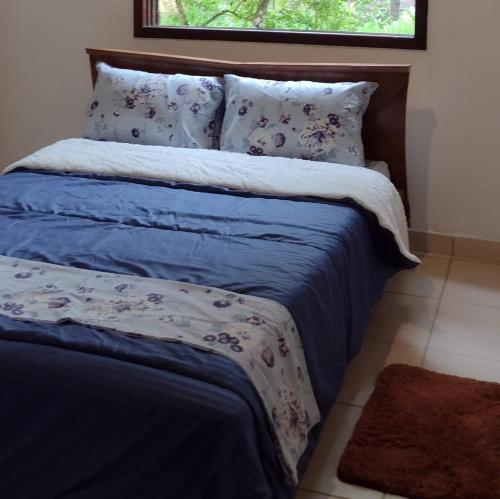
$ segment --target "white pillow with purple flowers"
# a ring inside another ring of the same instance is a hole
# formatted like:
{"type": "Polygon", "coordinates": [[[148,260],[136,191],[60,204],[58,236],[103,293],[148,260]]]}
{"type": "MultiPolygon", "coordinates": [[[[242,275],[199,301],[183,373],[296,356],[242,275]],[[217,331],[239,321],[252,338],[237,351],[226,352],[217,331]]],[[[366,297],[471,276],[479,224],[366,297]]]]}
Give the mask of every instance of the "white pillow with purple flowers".
{"type": "Polygon", "coordinates": [[[239,77],[234,75],[225,75],[226,99],[226,112],[223,124],[221,139],[221,149],[255,155],[279,156],[337,163],[358,166],[365,165],[364,149],[362,139],[362,120],[372,95],[379,86],[373,82],[341,83],[321,83],[302,81],[290,81],[286,82],[239,77]]]}
{"type": "Polygon", "coordinates": [[[224,99],[223,81],[219,78],[185,75],[181,74],[169,75],[149,73],[132,70],[114,68],[104,63],[98,63],[98,77],[93,97],[89,106],[84,136],[89,139],[97,140],[191,148],[202,148],[209,149],[217,147],[216,138],[218,111],[224,99]]]}

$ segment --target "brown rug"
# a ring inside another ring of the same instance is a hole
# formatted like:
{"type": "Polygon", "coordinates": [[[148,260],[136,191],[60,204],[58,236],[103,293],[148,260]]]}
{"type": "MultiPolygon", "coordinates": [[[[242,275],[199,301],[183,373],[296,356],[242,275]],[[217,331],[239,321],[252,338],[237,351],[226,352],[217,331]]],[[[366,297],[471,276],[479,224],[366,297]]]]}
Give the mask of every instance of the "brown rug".
{"type": "Polygon", "coordinates": [[[479,381],[440,374],[419,368],[403,365],[391,365],[380,374],[374,391],[362,414],[340,463],[338,474],[342,481],[414,499],[500,499],[500,384],[479,381]]]}

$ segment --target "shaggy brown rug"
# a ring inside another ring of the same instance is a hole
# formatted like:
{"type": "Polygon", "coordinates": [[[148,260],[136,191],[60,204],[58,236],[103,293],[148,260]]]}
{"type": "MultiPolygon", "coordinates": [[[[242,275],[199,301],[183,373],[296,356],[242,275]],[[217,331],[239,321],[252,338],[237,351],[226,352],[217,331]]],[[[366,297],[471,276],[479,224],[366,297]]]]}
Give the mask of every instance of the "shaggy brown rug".
{"type": "Polygon", "coordinates": [[[484,382],[436,373],[420,368],[403,365],[391,365],[384,370],[379,377],[374,391],[362,414],[340,463],[338,474],[341,480],[354,484],[416,499],[500,499],[500,384],[484,382]]]}

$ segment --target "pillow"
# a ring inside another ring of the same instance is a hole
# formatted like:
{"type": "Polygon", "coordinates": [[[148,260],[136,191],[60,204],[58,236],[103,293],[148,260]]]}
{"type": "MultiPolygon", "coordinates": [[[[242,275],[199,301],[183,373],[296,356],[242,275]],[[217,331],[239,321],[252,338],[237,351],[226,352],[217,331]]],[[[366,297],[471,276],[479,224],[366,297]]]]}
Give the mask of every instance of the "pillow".
{"type": "Polygon", "coordinates": [[[93,96],[88,111],[84,137],[88,139],[154,145],[208,149],[216,147],[217,112],[223,101],[224,95],[222,79],[212,77],[191,76],[181,74],[167,75],[115,68],[100,62],[97,66],[98,77],[93,96]]]}
{"type": "Polygon", "coordinates": [[[225,75],[226,97],[226,112],[223,124],[220,149],[257,155],[280,156],[330,162],[358,166],[363,166],[365,162],[361,132],[363,115],[367,108],[371,97],[378,87],[378,83],[368,82],[327,84],[303,81],[293,81],[283,82],[240,77],[233,75],[225,75]]]}

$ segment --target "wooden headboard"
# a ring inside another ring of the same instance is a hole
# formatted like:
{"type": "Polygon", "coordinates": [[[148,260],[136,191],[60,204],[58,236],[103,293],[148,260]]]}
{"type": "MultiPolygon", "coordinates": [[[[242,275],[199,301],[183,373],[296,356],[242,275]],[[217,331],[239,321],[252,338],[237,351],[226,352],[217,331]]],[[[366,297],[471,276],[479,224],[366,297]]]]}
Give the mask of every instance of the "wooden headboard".
{"type": "Polygon", "coordinates": [[[376,81],[381,85],[372,98],[363,123],[363,137],[367,159],[382,160],[388,163],[392,180],[400,193],[409,218],[409,209],[406,170],[406,107],[410,65],[346,64],[320,63],[271,63],[227,61],[138,52],[94,49],[86,49],[90,57],[93,84],[97,79],[96,63],[103,62],[115,67],[170,74],[179,73],[196,75],[221,76],[228,73],[257,78],[281,80],[305,80],[321,82],[362,81],[376,81]]]}

